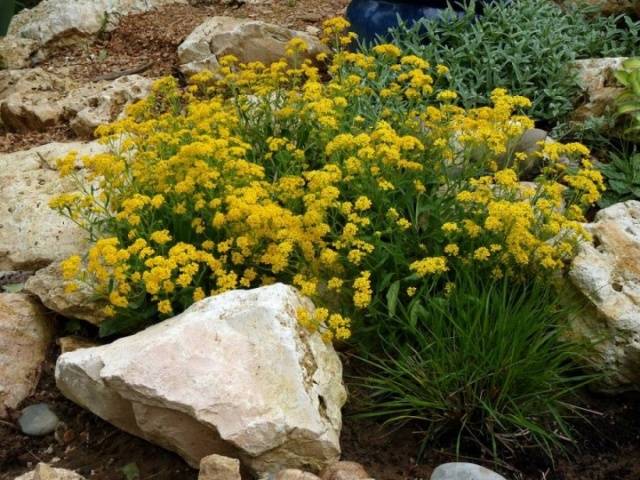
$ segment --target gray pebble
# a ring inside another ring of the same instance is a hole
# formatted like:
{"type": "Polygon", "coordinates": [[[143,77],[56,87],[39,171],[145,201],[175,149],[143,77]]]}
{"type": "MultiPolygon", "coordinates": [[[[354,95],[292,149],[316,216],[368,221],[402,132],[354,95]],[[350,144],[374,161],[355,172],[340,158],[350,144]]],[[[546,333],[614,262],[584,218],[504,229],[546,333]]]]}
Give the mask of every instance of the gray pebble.
{"type": "Polygon", "coordinates": [[[431,480],[506,480],[504,477],[482,466],[470,463],[456,462],[439,465],[433,472],[431,476],[431,480]]]}
{"type": "Polygon", "coordinates": [[[29,406],[23,409],[18,422],[22,432],[27,435],[36,436],[46,435],[54,431],[59,422],[59,420],[55,413],[51,410],[47,404],[42,403],[29,406]]]}

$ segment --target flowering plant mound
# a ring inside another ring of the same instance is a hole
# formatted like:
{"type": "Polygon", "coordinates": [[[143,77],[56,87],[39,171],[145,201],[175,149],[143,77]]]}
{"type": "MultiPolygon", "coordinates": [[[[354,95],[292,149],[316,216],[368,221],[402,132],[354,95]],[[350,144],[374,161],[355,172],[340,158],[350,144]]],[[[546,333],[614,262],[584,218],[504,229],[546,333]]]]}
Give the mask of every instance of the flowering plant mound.
{"type": "Polygon", "coordinates": [[[95,242],[85,261],[76,255],[62,265],[71,290],[86,281],[106,303],[102,334],[133,330],[183,309],[206,296],[235,288],[249,288],[277,281],[293,283],[321,306],[313,312],[299,311],[300,321],[310,329],[320,329],[327,339],[347,339],[351,333],[351,318],[375,329],[400,305],[426,294],[455,289],[457,270],[472,270],[488,277],[544,275],[562,268],[574,252],[576,241],[585,234],[581,226],[583,208],[598,200],[603,180],[587,161],[588,151],[581,144],[548,144],[543,151],[543,170],[535,184],[524,186],[518,182],[519,166],[526,158],[512,151],[517,139],[534,122],[518,112],[531,102],[500,89],[493,91],[490,106],[466,110],[455,105],[456,93],[447,89],[448,69],[414,56],[402,56],[394,45],[379,45],[368,55],[343,50],[353,39],[344,20],[335,18],[324,25],[325,41],[335,49],[330,59],[321,53],[317,61],[327,63],[327,79],[310,60],[300,61],[305,42],[294,38],[287,51],[288,58],[268,66],[260,63],[240,64],[234,57],[224,57],[219,71],[198,73],[186,90],[179,89],[174,78],[157,81],[149,98],[130,107],[126,118],[97,130],[111,152],[80,159],[73,154],[59,161],[60,174],[76,176],[80,189],[53,199],[51,206],[88,230],[95,242]],[[558,159],[562,156],[577,157],[584,167],[571,172],[558,159]]]}

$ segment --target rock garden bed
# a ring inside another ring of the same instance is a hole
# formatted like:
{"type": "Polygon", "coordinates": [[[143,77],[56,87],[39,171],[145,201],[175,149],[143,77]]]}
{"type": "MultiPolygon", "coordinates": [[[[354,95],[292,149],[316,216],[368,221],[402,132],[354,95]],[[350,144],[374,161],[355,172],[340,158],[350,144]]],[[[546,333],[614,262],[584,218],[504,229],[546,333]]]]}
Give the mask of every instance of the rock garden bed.
{"type": "Polygon", "coordinates": [[[249,480],[438,480],[481,479],[634,480],[640,477],[640,369],[638,339],[640,335],[640,61],[630,60],[640,41],[640,22],[631,3],[597,9],[537,0],[497,3],[445,21],[431,20],[394,30],[376,45],[360,45],[342,17],[347,0],[214,2],[178,0],[47,0],[17,15],[0,44],[0,470],[0,480],[249,480]]]}

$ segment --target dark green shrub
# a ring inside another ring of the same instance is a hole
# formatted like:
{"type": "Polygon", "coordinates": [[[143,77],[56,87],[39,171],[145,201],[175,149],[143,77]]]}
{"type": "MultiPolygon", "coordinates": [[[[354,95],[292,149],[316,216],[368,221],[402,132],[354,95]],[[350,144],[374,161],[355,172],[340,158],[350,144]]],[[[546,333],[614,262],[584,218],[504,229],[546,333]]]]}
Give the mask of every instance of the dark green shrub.
{"type": "Polygon", "coordinates": [[[572,436],[566,420],[577,412],[570,400],[576,389],[587,381],[587,377],[577,374],[572,359],[579,355],[582,347],[560,341],[568,307],[560,307],[557,294],[552,287],[540,284],[515,287],[512,281],[479,282],[477,277],[468,276],[449,296],[417,299],[396,320],[405,334],[402,339],[396,336],[386,338],[386,355],[368,358],[365,362],[372,373],[362,381],[371,408],[363,416],[384,418],[391,423],[418,422],[423,428],[425,444],[444,434],[457,435],[458,447],[462,441],[471,439],[496,455],[503,446],[511,450],[536,445],[551,455],[552,449],[572,436]]]}
{"type": "Polygon", "coordinates": [[[607,189],[604,193],[602,198],[599,202],[599,206],[603,208],[616,203],[634,199],[640,199],[640,154],[634,150],[631,152],[624,152],[619,154],[611,153],[609,156],[609,163],[602,165],[600,169],[607,182],[607,189]]]}
{"type": "Polygon", "coordinates": [[[625,16],[614,17],[590,16],[586,9],[564,10],[548,0],[517,0],[509,3],[496,2],[484,8],[483,16],[476,18],[474,4],[467,7],[465,16],[458,19],[451,15],[444,21],[423,21],[410,28],[400,28],[393,33],[393,41],[407,53],[419,55],[433,62],[443,63],[450,68],[452,87],[458,92],[465,108],[487,103],[491,91],[497,87],[503,87],[516,94],[527,96],[534,103],[530,113],[533,117],[555,123],[570,112],[581,92],[571,69],[572,60],[583,58],[632,55],[640,43],[640,24],[625,16]]]}

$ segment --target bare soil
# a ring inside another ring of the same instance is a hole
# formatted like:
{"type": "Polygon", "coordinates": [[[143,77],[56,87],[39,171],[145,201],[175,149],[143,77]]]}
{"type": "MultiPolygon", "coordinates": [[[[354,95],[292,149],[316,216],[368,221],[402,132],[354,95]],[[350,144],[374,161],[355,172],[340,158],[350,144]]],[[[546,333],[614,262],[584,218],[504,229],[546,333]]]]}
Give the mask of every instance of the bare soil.
{"type": "Polygon", "coordinates": [[[55,70],[61,67],[71,67],[73,77],[93,81],[103,75],[154,63],[141,74],[153,77],[176,74],[177,48],[196,27],[209,17],[220,15],[255,19],[303,31],[310,26],[319,28],[324,20],[342,14],[349,0],[282,0],[277,2],[239,2],[196,5],[170,5],[153,11],[121,18],[117,28],[88,44],[72,46],[55,50],[41,66],[45,68],[55,70]]]}

